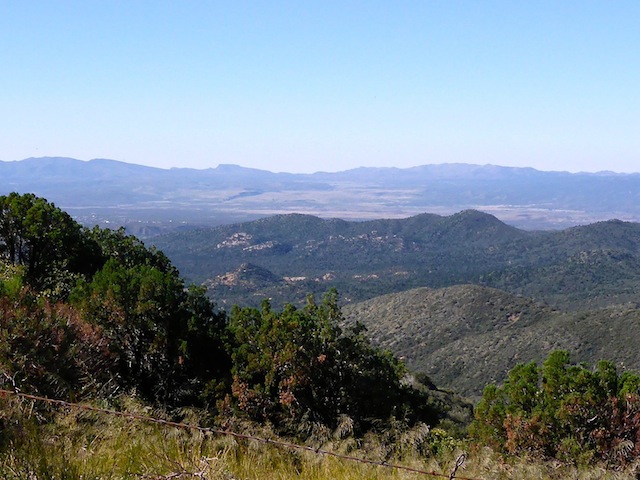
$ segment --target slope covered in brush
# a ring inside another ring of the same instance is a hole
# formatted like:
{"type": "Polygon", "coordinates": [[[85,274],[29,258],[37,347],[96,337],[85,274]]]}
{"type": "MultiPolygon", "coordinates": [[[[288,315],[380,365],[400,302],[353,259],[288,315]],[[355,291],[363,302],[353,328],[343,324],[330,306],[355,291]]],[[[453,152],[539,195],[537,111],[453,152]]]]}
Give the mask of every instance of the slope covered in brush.
{"type": "Polygon", "coordinates": [[[635,347],[640,341],[640,309],[631,304],[579,312],[560,311],[526,297],[517,296],[495,289],[470,285],[463,285],[439,289],[421,288],[399,293],[386,295],[344,307],[347,321],[361,321],[366,326],[374,344],[388,349],[405,359],[410,369],[426,374],[437,384],[476,398],[487,383],[502,382],[510,369],[520,362],[540,361],[551,351],[559,349],[570,351],[576,360],[594,363],[604,358],[614,361],[619,367],[640,370],[640,355],[635,347]]]}

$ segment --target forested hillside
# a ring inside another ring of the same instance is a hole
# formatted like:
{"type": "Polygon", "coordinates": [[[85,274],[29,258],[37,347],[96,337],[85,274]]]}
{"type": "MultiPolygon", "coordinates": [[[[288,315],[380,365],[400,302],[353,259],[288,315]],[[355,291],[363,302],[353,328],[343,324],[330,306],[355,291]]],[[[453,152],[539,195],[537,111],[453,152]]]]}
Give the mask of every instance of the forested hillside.
{"type": "Polygon", "coordinates": [[[448,217],[426,214],[406,219],[351,222],[298,215],[278,216],[247,223],[173,234],[155,239],[190,277],[203,282],[223,307],[240,301],[255,303],[268,296],[274,305],[288,301],[302,302],[305,294],[335,286],[339,291],[348,317],[365,323],[375,344],[402,356],[413,371],[422,372],[437,384],[476,398],[488,382],[504,380],[508,371],[521,361],[540,360],[557,348],[570,350],[577,361],[595,362],[606,357],[621,367],[640,369],[640,358],[633,347],[640,339],[633,334],[640,325],[640,224],[614,220],[552,232],[528,232],[511,227],[491,216],[477,211],[465,211],[448,217]]]}
{"type": "Polygon", "coordinates": [[[304,215],[281,215],[246,223],[175,233],[154,238],[153,243],[166,252],[188,279],[207,286],[211,296],[227,309],[236,302],[257,305],[265,297],[271,298],[274,306],[289,302],[302,304],[307,293],[324,291],[332,285],[339,290],[344,302],[362,301],[379,295],[419,287],[437,288],[460,284],[478,284],[534,298],[562,308],[587,309],[638,301],[640,287],[640,224],[614,220],[558,231],[533,232],[516,229],[485,213],[469,210],[445,217],[426,213],[411,218],[353,222],[323,219],[304,215]]]}

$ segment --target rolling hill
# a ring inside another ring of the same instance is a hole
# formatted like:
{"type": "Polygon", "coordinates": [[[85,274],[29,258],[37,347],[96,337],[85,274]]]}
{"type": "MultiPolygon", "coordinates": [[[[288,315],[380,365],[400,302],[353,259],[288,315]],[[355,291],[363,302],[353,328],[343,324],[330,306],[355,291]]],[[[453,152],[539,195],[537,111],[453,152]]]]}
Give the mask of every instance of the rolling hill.
{"type": "Polygon", "coordinates": [[[504,223],[491,215],[470,209],[448,216],[423,214],[408,218],[351,222],[334,219],[327,220],[307,215],[279,215],[245,223],[175,232],[153,238],[153,243],[167,254],[189,280],[207,285],[212,298],[225,308],[235,303],[258,305],[263,298],[271,298],[276,306],[286,302],[302,303],[309,293],[320,294],[335,286],[346,304],[380,295],[420,287],[438,288],[461,284],[478,284],[533,298],[562,308],[575,309],[597,308],[640,300],[640,224],[613,220],[558,231],[536,232],[521,230],[504,223]]]}
{"type": "Polygon", "coordinates": [[[440,289],[421,288],[382,296],[363,302],[345,306],[344,311],[347,325],[358,320],[365,325],[373,343],[403,357],[411,370],[425,374],[436,384],[473,398],[479,397],[485,385],[492,382],[501,383],[514,365],[534,360],[540,362],[553,350],[562,349],[570,351],[574,360],[594,365],[600,359],[611,359],[621,368],[640,371],[640,351],[636,348],[640,340],[640,309],[635,305],[625,305],[580,312],[564,312],[524,297],[512,295],[496,289],[471,285],[459,285],[440,289]]]}

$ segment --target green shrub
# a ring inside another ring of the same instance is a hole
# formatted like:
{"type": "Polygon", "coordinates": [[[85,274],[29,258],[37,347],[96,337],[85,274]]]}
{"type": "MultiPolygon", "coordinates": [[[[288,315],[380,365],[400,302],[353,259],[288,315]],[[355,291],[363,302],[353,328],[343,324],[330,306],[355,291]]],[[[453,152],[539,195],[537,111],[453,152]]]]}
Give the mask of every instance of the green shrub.
{"type": "Polygon", "coordinates": [[[640,396],[638,390],[640,377],[629,372],[619,375],[611,362],[601,360],[594,371],[582,365],[571,365],[568,353],[563,350],[551,353],[541,368],[534,363],[515,366],[502,387],[487,386],[475,414],[475,419],[470,429],[472,438],[478,445],[487,445],[507,454],[559,459],[566,462],[587,463],[598,460],[614,464],[626,464],[640,452],[640,396]]]}
{"type": "Polygon", "coordinates": [[[303,420],[335,428],[342,416],[353,419],[355,431],[363,431],[392,417],[408,420],[409,425],[421,420],[432,424],[438,419],[441,412],[429,402],[429,396],[406,385],[402,381],[406,372],[403,364],[389,353],[372,347],[363,334],[364,329],[360,324],[345,332],[339,327],[342,317],[337,304],[337,294],[332,290],[318,306],[311,298],[304,308],[298,309],[289,304],[282,312],[273,311],[268,302],[264,302],[262,310],[236,307],[231,312],[229,322],[230,351],[233,362],[233,402],[238,410],[259,421],[269,420],[279,425],[288,425],[297,429],[303,420]]]}

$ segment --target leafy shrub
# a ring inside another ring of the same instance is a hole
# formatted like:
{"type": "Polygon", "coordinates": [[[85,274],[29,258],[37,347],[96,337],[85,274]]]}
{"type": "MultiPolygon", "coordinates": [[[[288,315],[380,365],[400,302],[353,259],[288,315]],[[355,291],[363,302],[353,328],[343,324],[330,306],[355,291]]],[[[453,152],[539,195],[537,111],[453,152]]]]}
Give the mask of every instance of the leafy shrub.
{"type": "Polygon", "coordinates": [[[74,302],[84,311],[87,320],[103,329],[115,358],[114,367],[127,387],[134,388],[146,398],[174,406],[206,402],[212,391],[218,393],[215,387],[225,375],[230,366],[220,338],[225,322],[225,315],[215,312],[212,304],[206,298],[202,289],[187,289],[175,270],[171,268],[163,269],[146,264],[127,265],[112,257],[94,276],[91,282],[80,285],[73,295],[74,302]]]}
{"type": "Polygon", "coordinates": [[[508,454],[552,458],[579,463],[588,463],[599,460],[615,464],[625,464],[640,453],[640,377],[627,371],[620,376],[611,362],[601,361],[593,371],[582,365],[571,365],[568,352],[556,351],[551,354],[540,368],[534,363],[517,365],[510,373],[502,388],[491,384],[485,388],[483,397],[476,410],[475,420],[471,427],[471,435],[479,445],[491,445],[494,449],[508,454]]]}
{"type": "Polygon", "coordinates": [[[62,396],[97,390],[108,383],[114,388],[134,389],[147,399],[172,405],[213,403],[224,388],[230,365],[221,340],[226,320],[225,314],[217,313],[201,288],[186,287],[177,270],[163,253],[145,246],[140,240],[125,234],[124,230],[84,229],[67,214],[42,198],[13,193],[7,196],[0,196],[0,308],[2,327],[0,334],[0,359],[6,378],[28,390],[62,396]]]}
{"type": "Polygon", "coordinates": [[[24,278],[28,284],[39,290],[48,290],[62,294],[68,293],[78,275],[90,275],[98,268],[100,260],[98,245],[86,235],[82,227],[66,213],[44,199],[31,194],[21,195],[15,192],[5,196],[0,196],[0,258],[11,264],[24,266],[24,278]]]}
{"type": "Polygon", "coordinates": [[[277,424],[298,429],[302,420],[324,424],[333,429],[345,415],[352,419],[356,431],[365,430],[393,416],[412,423],[420,420],[432,423],[437,420],[439,411],[429,403],[428,395],[403,384],[405,372],[403,364],[389,353],[372,347],[363,334],[364,327],[359,325],[344,332],[339,325],[343,317],[337,305],[337,294],[332,290],[318,306],[310,297],[306,306],[300,310],[288,304],[281,313],[273,311],[268,302],[264,302],[261,310],[235,307],[231,312],[229,321],[230,343],[229,347],[233,362],[233,401],[237,409],[255,420],[269,420],[277,424]]]}

